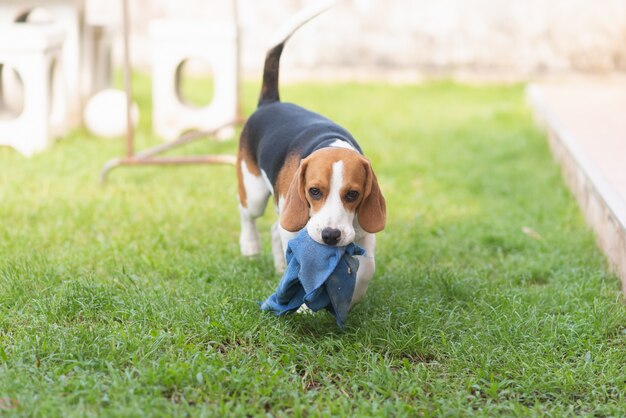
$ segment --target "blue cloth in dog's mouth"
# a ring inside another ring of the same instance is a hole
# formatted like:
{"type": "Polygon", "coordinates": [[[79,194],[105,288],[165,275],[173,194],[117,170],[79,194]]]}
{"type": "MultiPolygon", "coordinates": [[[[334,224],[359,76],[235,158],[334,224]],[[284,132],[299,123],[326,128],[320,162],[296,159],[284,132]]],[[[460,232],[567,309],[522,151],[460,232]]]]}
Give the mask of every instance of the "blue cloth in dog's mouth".
{"type": "Polygon", "coordinates": [[[351,243],[346,246],[327,246],[314,241],[308,234],[305,227],[295,238],[289,241],[286,253],[287,267],[274,293],[259,305],[262,310],[273,312],[278,315],[294,312],[303,304],[315,312],[322,309],[327,309],[333,314],[339,327],[344,328],[351,305],[359,262],[354,256],[365,254],[364,249],[355,244],[351,243]]]}

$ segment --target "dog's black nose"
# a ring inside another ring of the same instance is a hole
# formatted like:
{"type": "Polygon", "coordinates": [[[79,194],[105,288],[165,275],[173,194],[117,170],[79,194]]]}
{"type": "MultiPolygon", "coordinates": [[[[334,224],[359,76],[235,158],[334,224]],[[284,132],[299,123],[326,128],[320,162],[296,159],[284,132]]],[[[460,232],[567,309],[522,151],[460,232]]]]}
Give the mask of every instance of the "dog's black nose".
{"type": "Polygon", "coordinates": [[[322,230],[322,234],[321,234],[323,242],[328,245],[335,245],[340,239],[341,235],[341,231],[337,229],[327,227],[322,230]]]}

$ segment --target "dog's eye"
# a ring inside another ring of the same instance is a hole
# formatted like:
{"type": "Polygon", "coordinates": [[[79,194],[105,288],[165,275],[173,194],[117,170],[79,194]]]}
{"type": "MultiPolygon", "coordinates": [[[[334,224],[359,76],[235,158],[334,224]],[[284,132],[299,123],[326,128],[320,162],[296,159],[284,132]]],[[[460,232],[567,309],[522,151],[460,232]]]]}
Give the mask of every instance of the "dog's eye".
{"type": "Polygon", "coordinates": [[[309,189],[309,193],[312,198],[316,200],[319,200],[322,196],[322,192],[317,188],[313,187],[309,189]]]}
{"type": "Polygon", "coordinates": [[[355,190],[351,190],[347,192],[345,196],[346,201],[351,202],[352,202],[356,201],[359,196],[359,192],[355,190]]]}

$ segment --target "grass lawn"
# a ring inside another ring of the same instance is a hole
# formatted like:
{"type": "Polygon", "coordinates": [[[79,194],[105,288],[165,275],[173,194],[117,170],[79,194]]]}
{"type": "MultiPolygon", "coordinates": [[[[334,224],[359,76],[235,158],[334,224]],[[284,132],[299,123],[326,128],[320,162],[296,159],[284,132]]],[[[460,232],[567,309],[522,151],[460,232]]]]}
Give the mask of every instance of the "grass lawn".
{"type": "MultiPolygon", "coordinates": [[[[320,111],[351,130],[373,162],[388,205],[388,226],[379,236],[377,274],[364,301],[353,310],[343,333],[327,313],[279,318],[261,312],[255,303],[272,293],[279,278],[273,271],[269,245],[269,227],[276,217],[271,207],[259,224],[265,244],[265,255],[252,261],[239,256],[235,172],[230,166],[124,168],[112,172],[108,187],[98,186],[98,172],[107,160],[123,153],[123,142],[94,139],[83,131],[76,131],[47,151],[27,160],[8,148],[0,148],[0,412],[26,416],[213,416],[236,415],[311,416],[574,415],[617,416],[626,414],[626,311],[615,276],[610,274],[582,217],[525,106],[522,86],[469,87],[445,82],[413,86],[302,84],[282,87],[283,99],[320,111]]],[[[139,138],[141,148],[154,143],[149,137],[149,79],[138,77],[137,94],[143,112],[139,138]]],[[[182,150],[186,153],[235,152],[236,141],[219,143],[204,141],[182,150]]],[[[259,85],[245,86],[246,113],[251,113],[259,85]]]]}

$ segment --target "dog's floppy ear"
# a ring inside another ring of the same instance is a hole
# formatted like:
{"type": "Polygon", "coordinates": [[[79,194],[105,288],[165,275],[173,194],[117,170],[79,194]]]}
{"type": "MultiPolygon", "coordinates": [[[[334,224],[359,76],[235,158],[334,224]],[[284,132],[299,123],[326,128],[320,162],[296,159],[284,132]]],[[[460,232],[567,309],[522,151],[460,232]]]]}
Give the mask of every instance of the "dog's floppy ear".
{"type": "Polygon", "coordinates": [[[281,227],[290,232],[296,232],[305,227],[309,219],[309,205],[304,192],[306,170],[308,163],[305,158],[301,163],[294,176],[285,197],[284,205],[280,214],[280,223],[281,227]]]}
{"type": "Polygon", "coordinates": [[[386,202],[380,190],[377,179],[373,171],[369,162],[365,161],[364,165],[367,174],[363,199],[357,211],[359,224],[366,232],[375,233],[384,229],[386,221],[386,202]]]}

